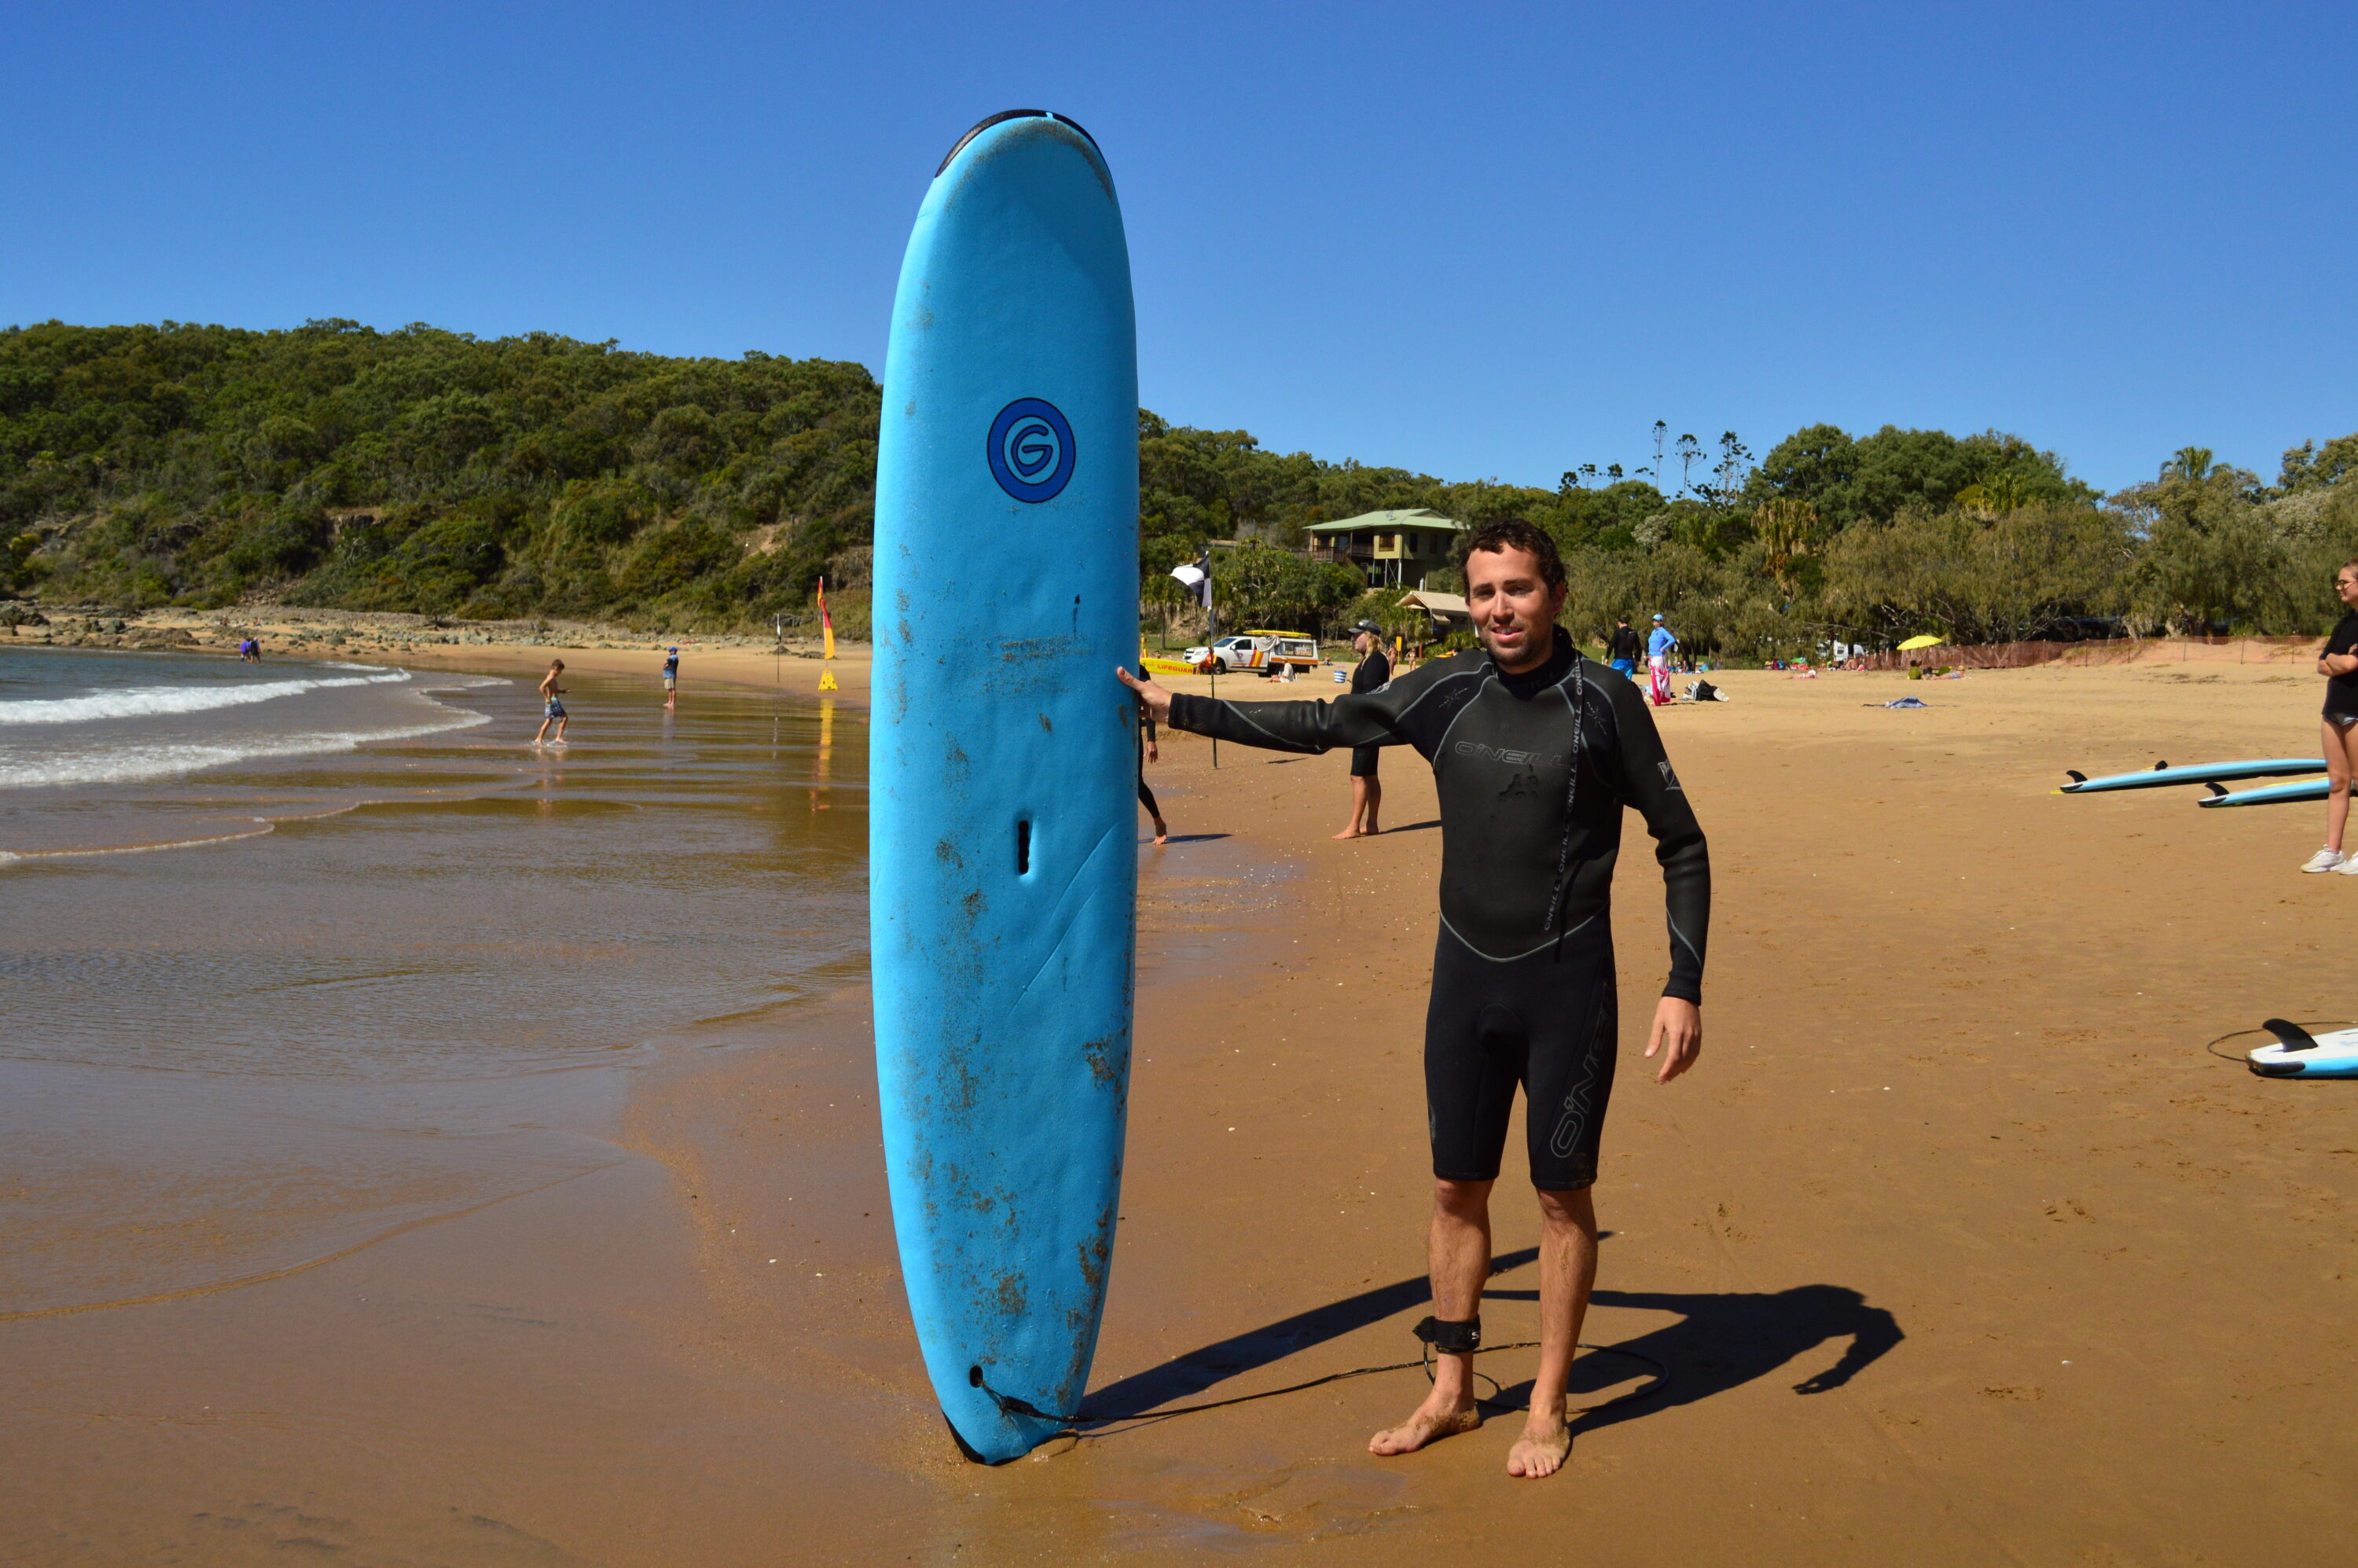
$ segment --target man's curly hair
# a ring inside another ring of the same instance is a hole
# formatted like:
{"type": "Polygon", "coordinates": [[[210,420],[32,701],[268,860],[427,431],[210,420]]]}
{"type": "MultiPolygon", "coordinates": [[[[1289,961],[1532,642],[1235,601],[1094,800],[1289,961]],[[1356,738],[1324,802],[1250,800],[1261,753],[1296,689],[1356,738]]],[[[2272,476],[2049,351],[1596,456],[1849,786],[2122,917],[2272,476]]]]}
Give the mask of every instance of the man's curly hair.
{"type": "Polygon", "coordinates": [[[1480,551],[1501,552],[1511,549],[1528,552],[1537,561],[1543,582],[1552,589],[1563,589],[1567,584],[1567,573],[1556,543],[1545,531],[1522,518],[1506,518],[1480,524],[1462,537],[1456,554],[1456,563],[1462,571],[1472,555],[1480,551]]]}

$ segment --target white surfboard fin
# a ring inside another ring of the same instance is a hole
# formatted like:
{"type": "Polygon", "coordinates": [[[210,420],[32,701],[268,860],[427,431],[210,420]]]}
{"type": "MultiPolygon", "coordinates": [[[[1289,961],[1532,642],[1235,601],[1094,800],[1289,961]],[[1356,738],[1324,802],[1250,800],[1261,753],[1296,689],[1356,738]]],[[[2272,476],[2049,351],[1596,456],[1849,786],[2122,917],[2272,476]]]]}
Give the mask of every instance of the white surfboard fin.
{"type": "Polygon", "coordinates": [[[2299,1024],[2282,1019],[2271,1018],[2264,1022],[2261,1027],[2275,1035],[2285,1051],[2306,1051],[2318,1049],[2318,1041],[2299,1024]]]}

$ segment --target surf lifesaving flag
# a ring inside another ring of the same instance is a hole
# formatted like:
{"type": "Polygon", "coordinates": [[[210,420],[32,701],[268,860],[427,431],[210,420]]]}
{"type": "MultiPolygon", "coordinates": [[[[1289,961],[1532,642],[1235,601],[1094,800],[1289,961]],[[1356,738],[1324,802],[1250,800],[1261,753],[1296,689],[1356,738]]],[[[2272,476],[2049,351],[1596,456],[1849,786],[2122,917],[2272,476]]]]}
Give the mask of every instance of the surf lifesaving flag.
{"type": "Polygon", "coordinates": [[[827,609],[824,592],[824,580],[822,577],[817,583],[817,604],[822,620],[824,668],[818,689],[822,691],[840,690],[831,665],[835,654],[835,642],[830,617],[827,609]]]}

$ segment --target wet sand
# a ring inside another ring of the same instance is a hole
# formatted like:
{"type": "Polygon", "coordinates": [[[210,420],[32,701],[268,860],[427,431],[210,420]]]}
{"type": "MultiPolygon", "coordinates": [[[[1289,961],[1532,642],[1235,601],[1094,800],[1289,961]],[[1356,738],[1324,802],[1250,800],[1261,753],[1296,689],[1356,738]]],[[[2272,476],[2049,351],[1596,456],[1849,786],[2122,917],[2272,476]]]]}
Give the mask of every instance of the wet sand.
{"type": "MultiPolygon", "coordinates": [[[[1729,674],[1730,703],[1665,712],[1666,737],[1714,843],[1717,900],[1700,1066],[1658,1087],[1635,1055],[1665,948],[1647,839],[1632,823],[1617,913],[1626,1050],[1597,1197],[1608,1238],[1588,1343],[1629,1347],[1671,1368],[1667,1392],[1581,1422],[1569,1469],[1538,1485],[1502,1475],[1517,1416],[1406,1459],[1375,1461],[1361,1445],[1420,1397],[1412,1370],[1177,1419],[1120,1422],[998,1470],[957,1461],[918,1370],[892,1259],[859,991],[640,1070],[603,1133],[614,1164],[282,1278],[196,1298],[0,1324],[0,1559],[32,1563],[262,1562],[303,1550],[373,1563],[688,1563],[1181,1559],[1277,1549],[1352,1563],[1418,1563],[1470,1547],[1586,1562],[2233,1563],[2330,1561],[2345,1552],[2358,1432],[2338,1343],[2358,1292],[2358,1139],[2349,1086],[2266,1083],[2201,1048],[2269,1014],[2340,1022],[2356,1015],[2331,932],[2358,914],[2352,880],[2294,873],[2320,836],[2317,806],[2198,812],[2191,790],[2058,797],[2061,773],[2302,752],[2314,742],[2316,683],[2301,662],[2235,663],[1996,672],[1953,682],[1729,674]],[[1929,711],[1864,707],[1909,692],[1929,711]]],[[[1149,774],[1182,841],[1147,861],[1138,1055],[1122,1229],[1089,1409],[1119,1412],[1231,1396],[1413,1354],[1426,1188],[1418,1054],[1438,843],[1430,783],[1408,753],[1387,755],[1384,837],[1331,844],[1348,801],[1342,758],[1284,759],[1179,736],[1149,774]]],[[[1492,1339],[1528,1338],[1533,1217],[1509,1155],[1487,1319],[1492,1339]]],[[[1574,1381],[1586,1405],[1634,1385],[1628,1362],[1600,1356],[1574,1381]]],[[[1532,1368],[1515,1351],[1483,1357],[1513,1402],[1532,1368]]]]}

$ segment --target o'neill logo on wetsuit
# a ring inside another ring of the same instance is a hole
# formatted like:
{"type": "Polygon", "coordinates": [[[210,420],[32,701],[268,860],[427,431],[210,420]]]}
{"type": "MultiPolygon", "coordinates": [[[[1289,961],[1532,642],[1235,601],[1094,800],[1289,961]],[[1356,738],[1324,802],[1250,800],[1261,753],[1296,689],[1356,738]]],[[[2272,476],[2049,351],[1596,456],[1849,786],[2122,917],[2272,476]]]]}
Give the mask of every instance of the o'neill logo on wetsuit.
{"type": "Polygon", "coordinates": [[[1519,767],[1539,765],[1564,765],[1567,760],[1564,754],[1549,754],[1528,751],[1496,748],[1472,741],[1459,741],[1452,748],[1457,754],[1486,761],[1501,762],[1519,767]]]}
{"type": "Polygon", "coordinates": [[[995,418],[988,437],[987,459],[994,479],[1006,492],[1019,501],[1035,503],[1052,500],[1068,484],[1076,457],[1073,430],[1063,414],[1051,404],[1037,398],[1020,398],[1007,405],[995,418]]]}

